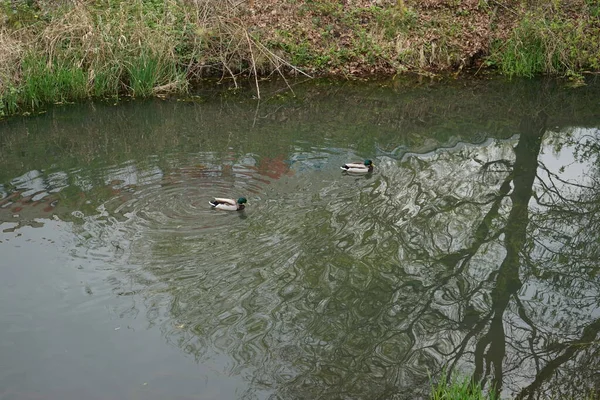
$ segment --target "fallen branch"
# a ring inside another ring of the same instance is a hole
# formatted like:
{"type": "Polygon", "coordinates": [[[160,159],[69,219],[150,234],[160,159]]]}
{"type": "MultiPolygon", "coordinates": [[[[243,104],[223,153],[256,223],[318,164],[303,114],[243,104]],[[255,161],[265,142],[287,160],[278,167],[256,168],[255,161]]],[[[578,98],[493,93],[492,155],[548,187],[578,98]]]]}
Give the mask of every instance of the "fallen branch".
{"type": "Polygon", "coordinates": [[[251,57],[253,72],[254,70],[255,86],[256,84],[257,96],[259,100],[260,98],[260,90],[258,80],[258,76],[256,68],[256,62],[254,56],[254,54],[252,48],[252,42],[249,35],[247,30],[245,30],[245,35],[248,42],[249,49],[251,57]]]}

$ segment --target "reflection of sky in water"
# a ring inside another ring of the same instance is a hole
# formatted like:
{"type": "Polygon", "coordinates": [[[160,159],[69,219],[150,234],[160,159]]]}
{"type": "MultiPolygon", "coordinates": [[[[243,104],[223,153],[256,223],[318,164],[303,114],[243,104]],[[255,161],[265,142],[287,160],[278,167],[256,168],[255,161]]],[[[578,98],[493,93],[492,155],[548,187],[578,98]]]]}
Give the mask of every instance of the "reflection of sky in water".
{"type": "Polygon", "coordinates": [[[57,192],[69,185],[68,181],[69,175],[67,172],[59,171],[49,174],[47,179],[49,188],[49,193],[57,192]]]}
{"type": "Polygon", "coordinates": [[[22,195],[25,196],[29,196],[42,191],[46,190],[47,186],[45,181],[45,177],[40,171],[34,170],[35,171],[30,171],[18,177],[14,178],[11,182],[11,184],[19,189],[25,190],[22,195]]]}
{"type": "Polygon", "coordinates": [[[257,161],[256,160],[255,155],[250,155],[250,154],[245,156],[240,159],[240,163],[245,166],[253,166],[253,167],[257,165],[257,161]]]}
{"type": "Polygon", "coordinates": [[[73,181],[73,185],[79,188],[83,191],[91,191],[94,187],[94,185],[91,179],[80,175],[77,173],[82,171],[80,170],[75,170],[71,175],[73,181]]]}
{"type": "MultiPolygon", "coordinates": [[[[43,172],[33,170],[13,179],[10,183],[20,190],[24,190],[23,196],[36,195],[36,200],[45,196],[49,193],[56,192],[69,185],[69,176],[74,185],[85,191],[93,189],[94,185],[90,178],[82,174],[83,170],[73,170],[68,173],[62,171],[50,173],[46,176],[43,172]]],[[[511,160],[514,156],[509,148],[499,141],[490,139],[482,144],[476,145],[465,143],[457,143],[453,148],[438,149],[424,154],[406,153],[402,158],[416,157],[429,160],[447,152],[464,152],[470,156],[472,167],[476,168],[482,163],[503,158],[511,160]]],[[[336,168],[345,162],[362,160],[362,158],[346,150],[337,148],[315,149],[311,153],[298,149],[286,161],[296,171],[312,171],[327,168],[336,168]]],[[[562,179],[581,182],[590,182],[586,173],[589,169],[589,165],[575,161],[573,147],[563,146],[560,152],[556,153],[552,145],[547,143],[542,150],[539,160],[553,173],[558,174],[562,179]]],[[[162,169],[154,164],[141,169],[132,161],[105,170],[104,183],[108,185],[118,180],[117,187],[147,184],[161,180],[164,176],[162,169]]],[[[246,174],[243,167],[256,167],[258,163],[255,154],[248,154],[232,162],[236,175],[243,178],[246,174]]],[[[203,162],[211,161],[217,164],[208,168],[214,172],[222,169],[218,157],[208,152],[196,155],[203,162]]],[[[598,134],[596,129],[575,128],[573,132],[574,138],[598,134]]],[[[378,158],[372,155],[379,167],[395,163],[394,159],[381,154],[378,158]]],[[[546,172],[539,171],[538,175],[547,183],[551,183],[546,172]]],[[[565,185],[556,179],[554,183],[563,190],[565,185]]],[[[6,197],[6,189],[0,188],[0,195],[6,197]]],[[[516,145],[516,138],[509,140],[516,145]]]]}
{"type": "Polygon", "coordinates": [[[141,168],[132,161],[126,165],[113,168],[107,170],[106,176],[104,181],[106,185],[111,185],[115,182],[119,182],[114,186],[117,188],[128,186],[148,184],[161,180],[163,178],[164,174],[161,168],[157,166],[152,166],[148,168],[139,169],[141,168]]]}
{"type": "MultiPolygon", "coordinates": [[[[552,207],[541,205],[534,198],[530,200],[529,206],[536,230],[532,232],[532,238],[536,244],[531,253],[533,260],[543,266],[543,270],[553,271],[564,266],[559,261],[559,255],[564,253],[565,247],[569,247],[564,258],[575,258],[575,255],[568,256],[570,250],[577,254],[575,239],[584,242],[590,238],[584,233],[588,221],[578,216],[578,212],[585,212],[577,202],[591,191],[584,185],[593,186],[594,159],[578,159],[575,155],[575,145],[562,145],[566,136],[571,133],[574,142],[580,142],[586,137],[598,138],[599,130],[587,128],[573,128],[563,132],[548,132],[545,137],[545,141],[538,158],[539,165],[534,189],[538,194],[547,193],[540,201],[552,204],[557,204],[574,213],[571,219],[560,218],[560,213],[550,222],[543,222],[547,212],[553,211],[552,207]],[[556,230],[558,239],[546,231],[543,235],[539,228],[556,230]],[[554,145],[556,141],[561,144],[559,151],[554,145]]],[[[600,308],[597,302],[591,301],[572,303],[572,299],[567,294],[552,290],[551,279],[528,279],[519,294],[523,302],[544,303],[563,306],[555,308],[556,315],[546,317],[556,322],[554,325],[548,324],[547,330],[559,334],[564,334],[564,328],[559,322],[572,320],[575,315],[580,315],[582,320],[600,317],[600,308]]],[[[582,296],[591,299],[597,297],[597,287],[592,284],[579,284],[578,290],[582,296]]],[[[579,265],[577,260],[573,260],[569,268],[579,265]]]]}
{"type": "Polygon", "coordinates": [[[36,201],[45,197],[50,193],[54,193],[58,192],[69,185],[69,173],[61,171],[51,173],[46,175],[42,172],[37,170],[33,170],[11,180],[11,185],[24,192],[20,195],[24,197],[33,196],[31,201],[36,201]]]}
{"type": "Polygon", "coordinates": [[[479,144],[460,142],[451,147],[438,148],[424,153],[407,152],[402,155],[402,159],[404,160],[410,157],[416,157],[426,159],[431,159],[441,154],[460,152],[464,152],[469,155],[474,159],[484,160],[484,162],[506,158],[506,159],[510,159],[514,157],[512,151],[508,149],[505,143],[511,143],[516,144],[519,136],[516,136],[506,140],[492,139],[490,138],[479,144]]]}
{"type": "MultiPolygon", "coordinates": [[[[576,160],[574,153],[576,148],[573,146],[562,146],[559,152],[556,151],[552,143],[546,143],[538,159],[541,163],[547,167],[549,171],[559,176],[561,179],[582,185],[589,184],[591,180],[589,173],[592,167],[587,160],[581,161],[576,160]]],[[[574,141],[585,141],[585,137],[600,137],[600,130],[596,129],[580,128],[574,128],[571,133],[574,141]]],[[[554,184],[558,189],[568,189],[569,185],[561,182],[555,179],[552,182],[545,171],[538,171],[538,175],[546,184],[550,185],[554,184]]],[[[553,135],[565,135],[565,133],[557,132],[553,135]]],[[[551,136],[549,139],[554,140],[551,136]]]]}

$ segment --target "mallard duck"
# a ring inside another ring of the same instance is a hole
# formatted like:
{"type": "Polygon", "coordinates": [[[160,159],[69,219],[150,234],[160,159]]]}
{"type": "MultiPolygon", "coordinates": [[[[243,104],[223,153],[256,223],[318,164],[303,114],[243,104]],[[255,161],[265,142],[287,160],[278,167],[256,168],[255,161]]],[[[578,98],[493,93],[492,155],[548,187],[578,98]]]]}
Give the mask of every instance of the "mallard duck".
{"type": "Polygon", "coordinates": [[[245,209],[245,203],[247,203],[247,199],[244,197],[239,197],[236,203],[235,199],[223,198],[216,198],[208,203],[214,208],[222,210],[231,211],[239,211],[245,209]]]}
{"type": "Polygon", "coordinates": [[[345,164],[340,168],[343,170],[350,173],[365,173],[372,172],[373,170],[374,165],[372,161],[368,159],[361,164],[362,163],[349,163],[345,164]]]}

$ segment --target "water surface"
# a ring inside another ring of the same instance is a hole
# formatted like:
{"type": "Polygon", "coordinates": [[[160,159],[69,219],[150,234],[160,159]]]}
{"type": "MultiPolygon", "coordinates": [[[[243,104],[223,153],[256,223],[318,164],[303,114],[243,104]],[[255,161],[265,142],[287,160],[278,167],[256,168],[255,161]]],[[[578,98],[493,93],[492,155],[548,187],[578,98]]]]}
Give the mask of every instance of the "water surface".
{"type": "Polygon", "coordinates": [[[599,385],[600,286],[598,260],[600,239],[598,163],[600,118],[600,84],[592,81],[587,87],[572,89],[555,82],[458,81],[444,84],[314,82],[293,87],[296,95],[265,85],[261,103],[243,93],[203,92],[189,101],[163,100],[88,104],[56,108],[41,116],[3,121],[0,130],[0,399],[414,399],[427,395],[430,375],[438,378],[443,370],[479,380],[507,397],[544,398],[551,395],[576,397],[599,385]],[[250,203],[244,212],[218,212],[207,206],[211,197],[247,197],[250,203]],[[363,176],[344,175],[338,167],[345,162],[373,158],[376,172],[363,176]]]}

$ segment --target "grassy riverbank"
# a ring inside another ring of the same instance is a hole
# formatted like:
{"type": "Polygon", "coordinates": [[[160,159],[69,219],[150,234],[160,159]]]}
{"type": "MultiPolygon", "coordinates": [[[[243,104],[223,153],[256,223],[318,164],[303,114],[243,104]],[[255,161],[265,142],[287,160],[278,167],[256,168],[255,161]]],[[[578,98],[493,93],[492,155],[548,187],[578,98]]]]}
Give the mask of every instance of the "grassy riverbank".
{"type": "Polygon", "coordinates": [[[583,72],[600,70],[600,0],[345,0],[278,0],[145,0],[118,1],[114,0],[0,0],[0,116],[35,110],[44,104],[77,100],[90,97],[143,96],[185,92],[190,85],[207,76],[230,78],[235,86],[241,77],[254,80],[259,95],[259,79],[275,74],[288,76],[297,74],[352,76],[391,75],[406,72],[427,73],[493,70],[512,76],[533,76],[539,74],[554,74],[579,78],[583,72]]]}

